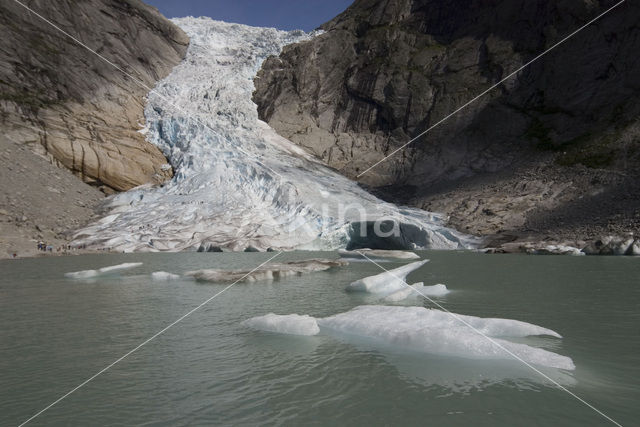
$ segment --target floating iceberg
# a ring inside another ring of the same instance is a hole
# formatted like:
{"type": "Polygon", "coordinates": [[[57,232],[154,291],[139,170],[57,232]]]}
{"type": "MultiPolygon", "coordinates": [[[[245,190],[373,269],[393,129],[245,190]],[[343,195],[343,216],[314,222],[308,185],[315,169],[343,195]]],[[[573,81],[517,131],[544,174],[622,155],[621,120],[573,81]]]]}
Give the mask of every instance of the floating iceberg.
{"type": "Polygon", "coordinates": [[[111,274],[141,266],[144,263],[125,263],[117,265],[111,266],[101,268],[97,270],[87,270],[75,272],[71,272],[65,273],[65,277],[69,278],[78,279],[83,279],[96,277],[111,274]]]}
{"type": "Polygon", "coordinates": [[[519,321],[506,319],[490,319],[448,313],[438,310],[428,309],[420,307],[384,306],[359,306],[348,312],[317,320],[318,325],[323,329],[349,336],[355,336],[376,341],[383,344],[431,354],[481,359],[513,359],[506,349],[528,363],[549,367],[572,370],[575,366],[570,358],[542,349],[523,344],[506,341],[503,337],[524,337],[534,335],[548,335],[560,338],[558,333],[542,327],[519,321]],[[457,319],[459,319],[476,328],[477,332],[457,319]],[[478,332],[490,337],[492,342],[478,332]]]}
{"type": "Polygon", "coordinates": [[[440,215],[383,202],[314,158],[299,147],[279,135],[258,117],[256,105],[252,101],[253,79],[266,57],[279,54],[283,46],[308,39],[312,36],[299,31],[288,32],[214,21],[208,18],[183,18],[172,20],[189,35],[190,43],[185,59],[148,94],[148,103],[145,110],[147,139],[164,152],[175,171],[174,179],[162,186],[144,186],[110,198],[107,207],[110,211],[107,217],[79,231],[75,236],[75,243],[121,251],[178,251],[212,247],[239,252],[250,247],[263,251],[269,248],[284,249],[334,250],[339,248],[380,247],[391,249],[433,248],[444,249],[470,248],[479,243],[475,239],[445,227],[445,219],[440,215]],[[374,234],[376,225],[385,237],[374,234]]]}
{"type": "Polygon", "coordinates": [[[168,281],[181,279],[179,275],[162,271],[158,271],[160,272],[153,272],[151,276],[153,280],[158,281],[168,281]]]}
{"type": "Polygon", "coordinates": [[[404,288],[390,294],[384,298],[385,301],[390,302],[397,302],[402,301],[410,297],[417,297],[421,296],[426,297],[440,297],[446,295],[450,292],[444,284],[438,284],[431,286],[424,286],[424,283],[420,282],[409,286],[405,286],[404,288]]]}
{"type": "Polygon", "coordinates": [[[402,259],[406,260],[413,259],[420,259],[420,256],[412,252],[396,250],[363,249],[354,250],[352,251],[341,249],[339,251],[340,256],[344,258],[367,260],[367,258],[375,260],[385,260],[389,258],[402,259]]]}
{"type": "Polygon", "coordinates": [[[287,315],[278,315],[271,313],[266,315],[252,318],[242,322],[242,324],[253,329],[284,334],[301,335],[311,336],[319,333],[320,329],[315,318],[307,315],[299,315],[295,314],[287,315]]]}
{"type": "Polygon", "coordinates": [[[419,307],[383,306],[359,306],[347,312],[324,318],[294,315],[282,316],[271,314],[250,319],[242,323],[253,328],[273,332],[303,335],[314,335],[323,332],[348,338],[353,337],[388,346],[423,353],[472,359],[497,360],[515,360],[514,355],[526,363],[553,368],[572,370],[576,368],[571,358],[539,348],[520,343],[511,342],[503,338],[520,338],[537,335],[546,335],[561,338],[559,334],[552,330],[517,320],[485,318],[463,315],[419,307]]]}
{"type": "Polygon", "coordinates": [[[407,275],[427,263],[430,260],[424,260],[411,263],[395,269],[391,270],[353,282],[347,286],[347,291],[357,291],[377,294],[388,295],[407,287],[406,280],[407,275]]]}
{"type": "Polygon", "coordinates": [[[222,282],[245,281],[252,282],[264,280],[273,280],[295,275],[326,270],[335,267],[348,265],[348,262],[341,260],[317,259],[312,260],[294,261],[283,263],[273,263],[262,266],[254,270],[234,270],[208,269],[204,270],[190,271],[184,274],[200,281],[215,282],[222,282]]]}

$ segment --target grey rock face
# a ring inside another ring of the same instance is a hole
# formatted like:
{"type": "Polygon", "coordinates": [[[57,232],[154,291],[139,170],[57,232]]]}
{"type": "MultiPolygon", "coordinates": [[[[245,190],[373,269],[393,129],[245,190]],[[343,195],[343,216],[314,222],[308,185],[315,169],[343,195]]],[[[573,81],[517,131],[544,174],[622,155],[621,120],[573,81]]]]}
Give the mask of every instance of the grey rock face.
{"type": "Polygon", "coordinates": [[[0,121],[3,133],[13,140],[29,145],[32,150],[49,157],[56,163],[71,170],[85,181],[109,191],[123,191],[142,184],[163,182],[172,175],[171,169],[167,170],[165,157],[138,132],[144,123],[143,109],[145,96],[158,80],[167,75],[184,56],[188,43],[187,36],[154,9],[137,0],[108,0],[56,1],[33,0],[25,2],[29,7],[67,32],[129,74],[124,74],[12,1],[3,2],[0,6],[0,121]]]}
{"type": "MultiPolygon", "coordinates": [[[[577,0],[533,2],[527,1],[359,0],[341,15],[322,27],[328,32],[308,42],[287,47],[279,57],[267,60],[256,80],[255,100],[262,118],[284,136],[301,145],[352,178],[459,107],[598,14],[614,2],[577,0]]],[[[640,64],[634,52],[640,49],[638,5],[629,3],[589,28],[455,116],[406,149],[362,177],[361,182],[376,186],[407,183],[419,185],[499,170],[546,151],[558,153],[561,162],[611,165],[624,159],[611,153],[622,132],[611,132],[613,122],[620,131],[640,113],[640,64]]]]}

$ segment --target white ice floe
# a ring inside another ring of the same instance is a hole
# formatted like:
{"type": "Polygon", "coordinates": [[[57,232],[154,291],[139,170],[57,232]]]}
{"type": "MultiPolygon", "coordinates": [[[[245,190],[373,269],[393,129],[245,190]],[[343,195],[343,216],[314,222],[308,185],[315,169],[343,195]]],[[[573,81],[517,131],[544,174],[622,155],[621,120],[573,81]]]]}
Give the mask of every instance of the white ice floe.
{"type": "MultiPolygon", "coordinates": [[[[373,246],[370,240],[376,238],[370,230],[365,238],[360,237],[360,226],[372,228],[375,221],[399,224],[397,235],[386,238],[389,247],[450,249],[467,248],[477,245],[477,240],[447,228],[441,215],[385,203],[364,190],[357,184],[329,168],[289,141],[281,137],[265,123],[259,120],[256,106],[252,101],[253,79],[266,57],[279,54],[283,46],[313,37],[300,31],[286,32],[268,28],[258,28],[215,21],[208,18],[182,18],[172,20],[188,34],[190,42],[185,59],[149,93],[145,111],[147,139],[163,151],[175,171],[174,178],[162,186],[143,186],[112,197],[108,201],[109,216],[79,231],[75,237],[75,244],[110,248],[116,251],[178,251],[212,247],[235,251],[253,247],[259,250],[274,249],[333,250],[350,246],[373,246]]],[[[377,239],[376,247],[386,244],[377,239]]]]}
{"type": "Polygon", "coordinates": [[[162,271],[157,271],[159,272],[153,272],[151,275],[153,280],[158,281],[167,281],[176,280],[180,279],[180,275],[175,274],[162,271]]]}
{"type": "Polygon", "coordinates": [[[185,274],[200,281],[215,282],[221,282],[244,281],[252,282],[264,280],[272,280],[307,273],[326,270],[334,267],[338,267],[348,265],[348,261],[340,260],[318,259],[313,259],[309,260],[295,261],[281,263],[270,263],[253,270],[232,270],[210,269],[185,272],[185,274]]]}
{"type": "Polygon", "coordinates": [[[440,297],[451,293],[444,284],[438,284],[430,286],[424,286],[423,281],[409,286],[405,286],[404,288],[390,294],[384,298],[385,301],[390,302],[399,302],[411,297],[440,297]]]}
{"type": "Polygon", "coordinates": [[[359,306],[348,312],[317,320],[318,325],[324,330],[345,335],[372,340],[379,343],[405,349],[432,354],[480,359],[514,359],[511,355],[494,343],[496,343],[513,353],[525,362],[541,366],[572,370],[575,366],[570,358],[549,351],[524,344],[507,341],[504,337],[524,337],[532,335],[548,335],[560,338],[559,334],[546,328],[515,320],[482,318],[463,315],[454,315],[438,310],[428,309],[420,307],[382,306],[359,306]],[[458,320],[459,318],[493,340],[492,342],[458,320]]]}
{"type": "Polygon", "coordinates": [[[355,281],[347,286],[347,291],[358,291],[384,295],[388,295],[400,290],[406,288],[406,278],[408,274],[419,268],[430,260],[421,260],[405,265],[401,267],[355,281]]]}
{"type": "Polygon", "coordinates": [[[514,355],[526,363],[553,368],[572,370],[576,368],[571,358],[525,344],[511,342],[504,338],[523,338],[528,336],[545,335],[562,338],[557,332],[546,328],[517,320],[475,317],[419,307],[379,306],[358,306],[347,312],[324,318],[297,315],[281,316],[271,314],[250,319],[242,323],[253,328],[273,332],[303,335],[314,335],[321,332],[342,337],[347,339],[364,340],[375,344],[422,353],[471,359],[498,360],[515,360],[514,355]]]}
{"type": "Polygon", "coordinates": [[[101,268],[97,270],[86,270],[82,271],[65,273],[65,277],[76,279],[82,279],[117,273],[121,271],[135,268],[144,264],[142,263],[124,263],[118,265],[110,266],[101,268]]]}
{"type": "Polygon", "coordinates": [[[278,315],[270,313],[266,315],[252,318],[242,322],[242,324],[253,329],[284,334],[301,335],[311,336],[319,333],[320,329],[315,318],[307,315],[299,315],[295,314],[287,315],[278,315]]]}
{"type": "Polygon", "coordinates": [[[407,251],[391,250],[364,249],[352,250],[348,250],[340,249],[339,252],[340,256],[344,258],[368,260],[366,258],[377,260],[385,260],[390,258],[407,260],[414,259],[420,259],[420,256],[412,252],[407,251]]]}

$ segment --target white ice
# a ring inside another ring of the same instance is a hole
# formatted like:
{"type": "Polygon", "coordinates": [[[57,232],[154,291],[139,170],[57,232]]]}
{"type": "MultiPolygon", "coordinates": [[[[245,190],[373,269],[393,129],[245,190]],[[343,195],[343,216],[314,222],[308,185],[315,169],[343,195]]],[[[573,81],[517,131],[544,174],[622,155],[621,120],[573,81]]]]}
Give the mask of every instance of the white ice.
{"type": "Polygon", "coordinates": [[[301,335],[305,335],[310,336],[318,334],[320,330],[315,318],[307,315],[299,315],[295,314],[287,315],[278,315],[270,313],[266,315],[252,318],[242,322],[242,324],[253,329],[284,334],[301,335]]]}
{"type": "Polygon", "coordinates": [[[399,302],[411,297],[418,297],[422,296],[431,297],[440,297],[451,293],[444,284],[438,284],[430,286],[424,286],[423,281],[409,286],[405,286],[404,288],[394,292],[385,297],[384,300],[388,302],[399,302]]]}
{"type": "Polygon", "coordinates": [[[386,271],[382,273],[355,281],[347,286],[347,291],[356,291],[376,294],[387,295],[406,288],[406,278],[408,274],[419,268],[430,260],[423,260],[414,262],[392,270],[386,271]]]}
{"type": "Polygon", "coordinates": [[[384,219],[401,224],[399,236],[395,243],[411,248],[455,249],[473,247],[477,240],[445,227],[442,216],[417,209],[398,207],[380,200],[312,157],[299,147],[279,136],[266,124],[258,119],[256,106],[252,101],[253,79],[265,58],[279,53],[284,45],[309,39],[311,35],[298,31],[289,32],[224,23],[205,18],[181,18],[173,21],[189,35],[191,40],[185,59],[148,94],[145,128],[147,139],[161,149],[174,168],[175,177],[160,187],[144,186],[109,198],[110,215],[76,233],[75,243],[121,251],[175,251],[214,247],[238,251],[251,246],[257,249],[306,249],[331,250],[346,248],[360,230],[358,221],[369,223],[384,219]],[[361,206],[365,213],[363,218],[357,208],[361,206]]]}
{"type": "Polygon", "coordinates": [[[420,307],[384,306],[359,306],[348,312],[317,320],[318,325],[324,330],[370,340],[397,348],[433,354],[478,359],[515,359],[505,349],[511,352],[527,363],[555,368],[573,370],[575,366],[570,358],[549,351],[524,344],[507,341],[504,337],[524,337],[534,335],[548,335],[560,338],[559,334],[546,328],[515,320],[482,318],[463,315],[453,315],[442,311],[420,307]],[[490,338],[493,342],[471,329],[469,325],[490,338]]]}
{"type": "Polygon", "coordinates": [[[71,272],[65,273],[65,277],[76,279],[82,279],[96,277],[104,275],[113,274],[123,270],[127,270],[141,266],[144,263],[125,263],[117,265],[111,266],[101,268],[97,270],[87,270],[75,272],[71,272]]]}
{"type": "Polygon", "coordinates": [[[153,280],[158,281],[167,281],[176,280],[180,279],[180,275],[175,274],[162,271],[157,271],[159,272],[153,272],[151,276],[153,280]]]}
{"type": "Polygon", "coordinates": [[[340,256],[344,258],[368,260],[367,258],[376,260],[392,258],[405,260],[414,259],[420,259],[420,256],[412,252],[407,251],[391,250],[360,249],[351,251],[349,250],[340,249],[339,252],[340,256]]]}

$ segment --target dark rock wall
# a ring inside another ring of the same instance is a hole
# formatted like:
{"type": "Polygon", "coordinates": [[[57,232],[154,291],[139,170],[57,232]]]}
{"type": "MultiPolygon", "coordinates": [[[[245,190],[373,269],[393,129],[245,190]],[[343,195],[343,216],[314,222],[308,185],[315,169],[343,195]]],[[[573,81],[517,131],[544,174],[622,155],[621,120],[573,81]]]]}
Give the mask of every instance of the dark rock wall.
{"type": "MultiPolygon", "coordinates": [[[[354,179],[358,174],[614,4],[613,1],[571,0],[556,1],[502,0],[357,0],[348,10],[323,26],[326,33],[310,41],[286,47],[281,56],[268,59],[257,77],[254,97],[261,117],[283,135],[302,146],[354,179]]],[[[420,192],[434,183],[459,179],[483,173],[517,169],[521,164],[550,159],[560,167],[585,166],[623,171],[638,166],[638,135],[629,129],[640,113],[640,5],[627,2],[456,115],[395,156],[358,179],[375,187],[394,186],[420,192]]]]}

